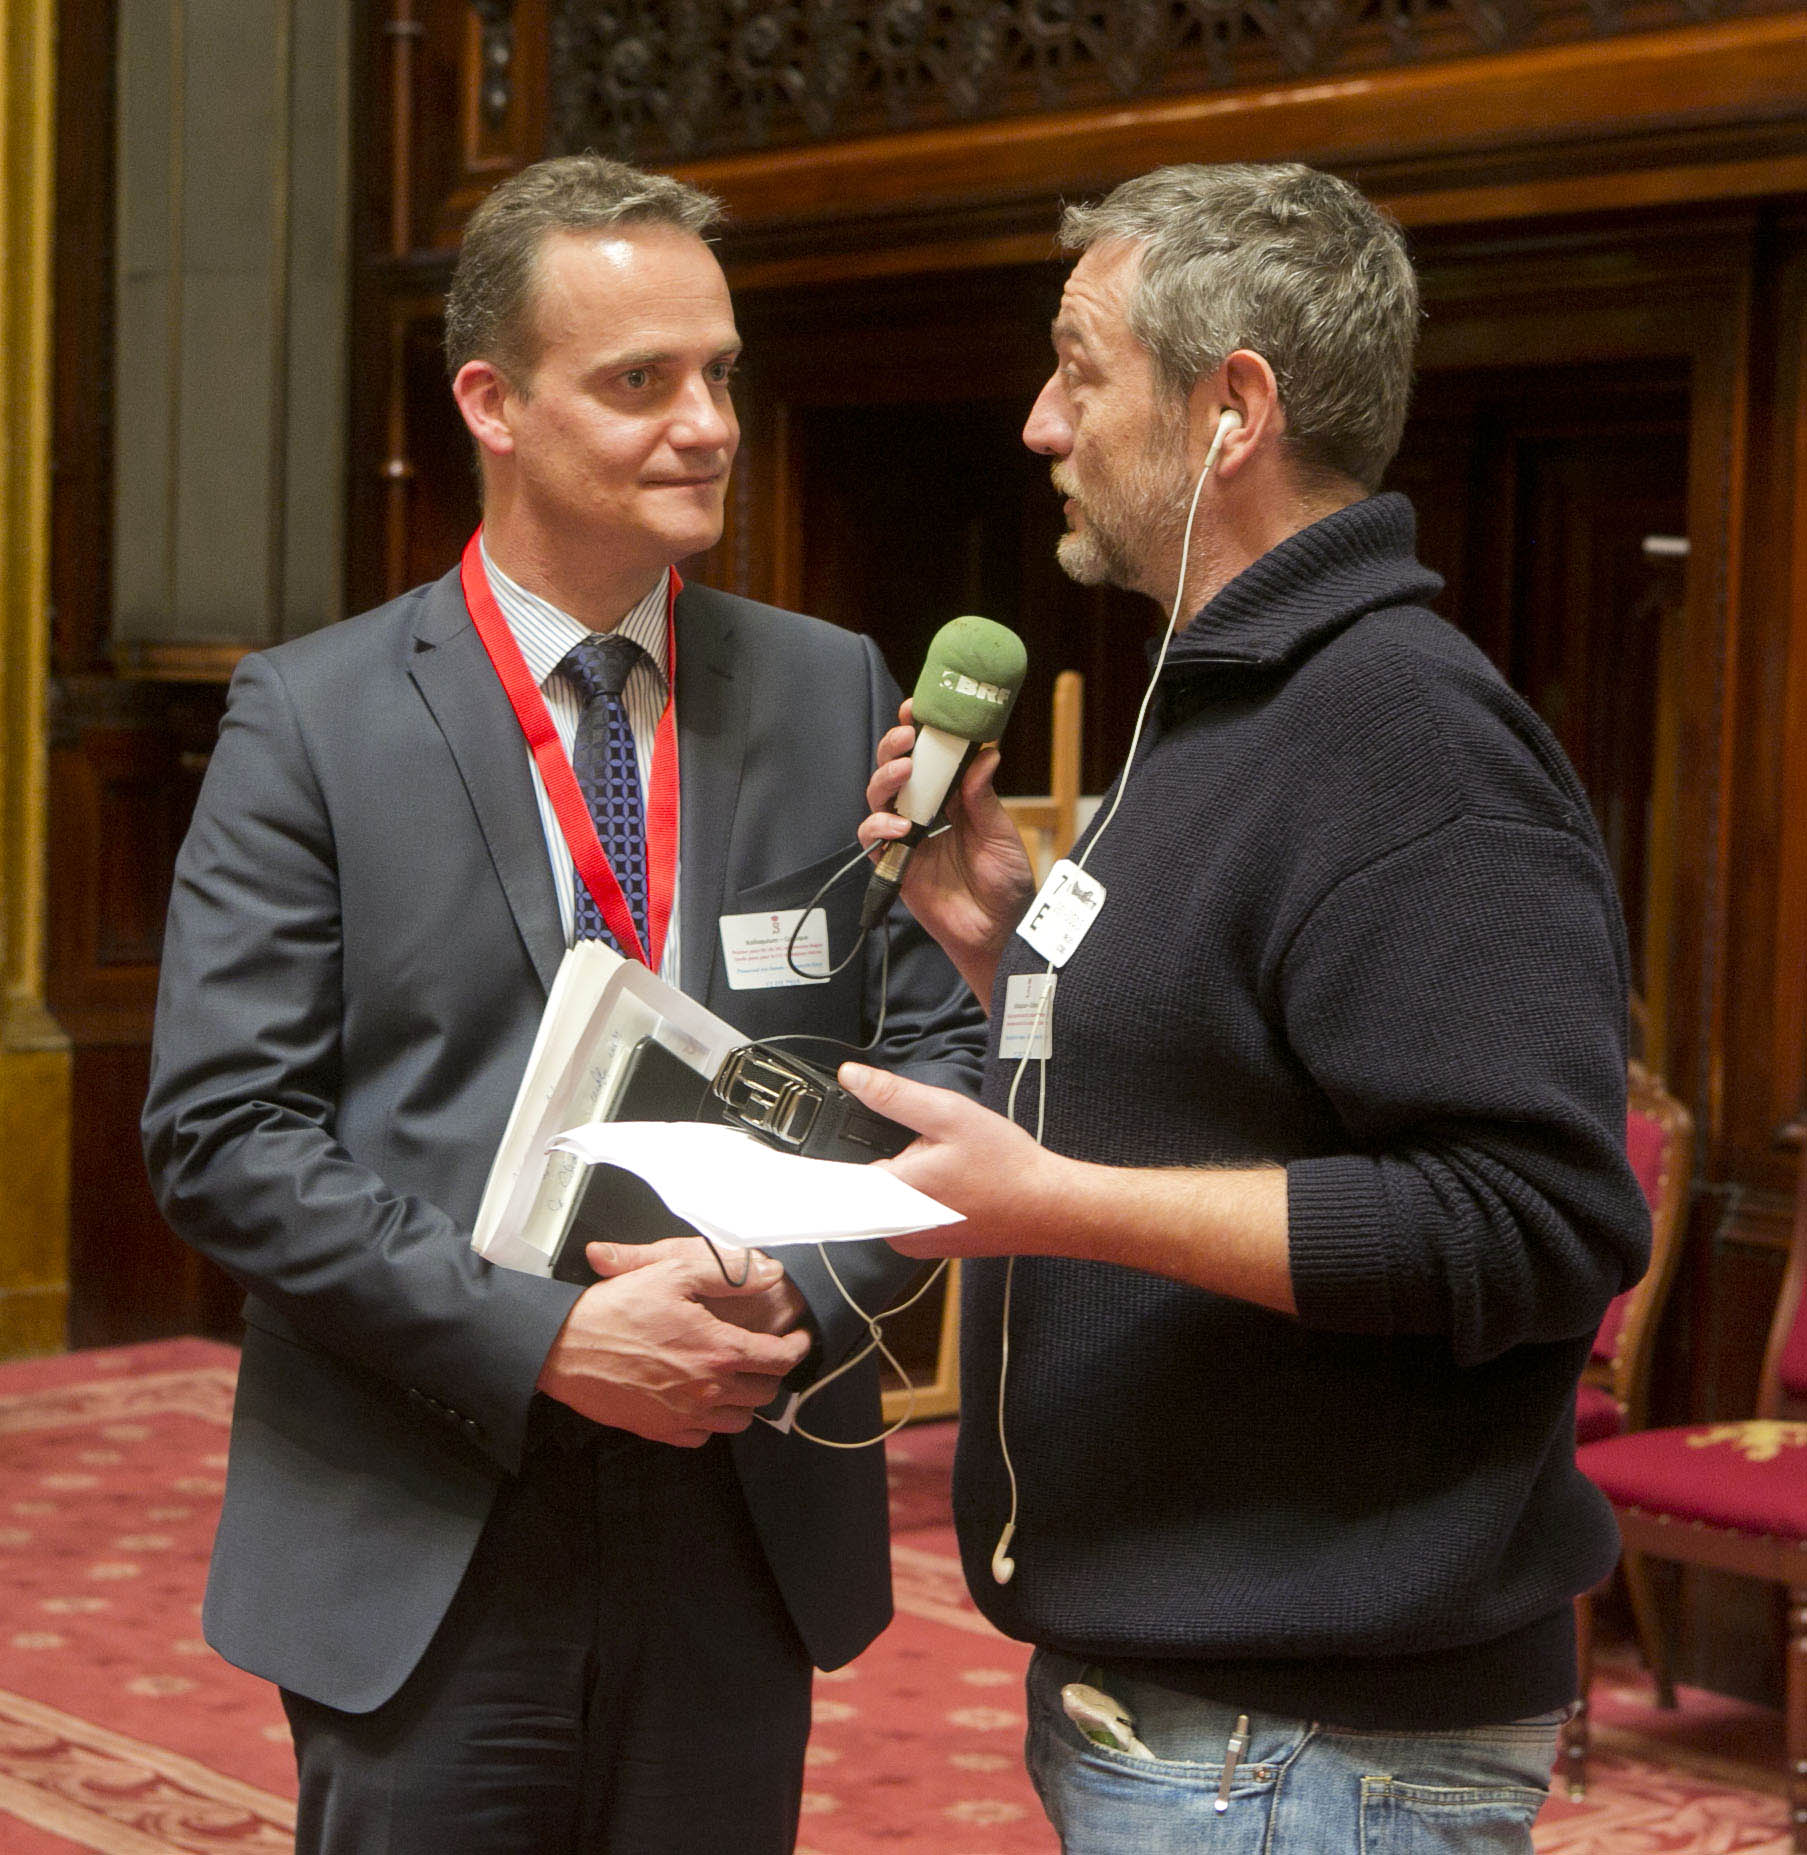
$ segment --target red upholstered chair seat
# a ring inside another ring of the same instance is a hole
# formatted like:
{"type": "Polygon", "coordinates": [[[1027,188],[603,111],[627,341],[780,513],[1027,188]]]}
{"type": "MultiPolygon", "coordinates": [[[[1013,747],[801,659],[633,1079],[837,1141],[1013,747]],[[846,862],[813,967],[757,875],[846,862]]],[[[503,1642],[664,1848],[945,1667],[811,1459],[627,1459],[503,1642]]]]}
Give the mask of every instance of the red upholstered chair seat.
{"type": "Polygon", "coordinates": [[[1602,1387],[1584,1383],[1577,1388],[1576,1436],[1579,1446],[1619,1435],[1624,1426],[1624,1414],[1616,1399],[1602,1387]]]}
{"type": "Polygon", "coordinates": [[[1616,1505],[1743,1533],[1807,1539],[1807,1421],[1755,1419],[1637,1432],[1590,1445],[1578,1452],[1578,1464],[1616,1505]]]}

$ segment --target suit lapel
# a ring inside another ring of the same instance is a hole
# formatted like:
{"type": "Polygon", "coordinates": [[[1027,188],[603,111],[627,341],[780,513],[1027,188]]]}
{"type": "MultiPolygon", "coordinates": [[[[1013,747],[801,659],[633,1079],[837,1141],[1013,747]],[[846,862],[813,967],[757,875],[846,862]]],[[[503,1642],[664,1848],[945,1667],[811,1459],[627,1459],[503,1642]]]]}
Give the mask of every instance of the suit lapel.
{"type": "Polygon", "coordinates": [[[466,610],[456,571],[430,588],[415,629],[409,672],[453,754],[490,856],[524,944],[543,985],[549,989],[564,953],[564,939],[547,849],[519,726],[466,610]]]}
{"type": "Polygon", "coordinates": [[[719,952],[718,922],[725,894],[731,832],[740,784],[747,739],[747,689],[733,659],[734,623],[728,602],[708,588],[686,587],[676,604],[678,721],[681,786],[680,850],[682,874],[680,887],[682,990],[698,1000],[706,1000],[719,952]]]}

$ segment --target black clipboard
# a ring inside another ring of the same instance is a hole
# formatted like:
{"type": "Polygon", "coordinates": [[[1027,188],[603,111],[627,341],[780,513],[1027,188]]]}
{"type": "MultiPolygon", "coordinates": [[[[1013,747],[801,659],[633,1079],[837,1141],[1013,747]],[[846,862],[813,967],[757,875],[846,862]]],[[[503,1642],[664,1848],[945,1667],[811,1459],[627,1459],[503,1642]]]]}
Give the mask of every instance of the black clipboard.
{"type": "MultiPolygon", "coordinates": [[[[650,1185],[633,1173],[611,1165],[591,1166],[551,1272],[554,1279],[586,1286],[599,1279],[584,1257],[585,1245],[592,1240],[642,1245],[671,1237],[696,1235],[694,1228],[670,1210],[650,1185]]],[[[711,1098],[709,1080],[649,1036],[640,1040],[630,1055],[625,1079],[612,1119],[721,1122],[724,1118],[711,1098]]]]}

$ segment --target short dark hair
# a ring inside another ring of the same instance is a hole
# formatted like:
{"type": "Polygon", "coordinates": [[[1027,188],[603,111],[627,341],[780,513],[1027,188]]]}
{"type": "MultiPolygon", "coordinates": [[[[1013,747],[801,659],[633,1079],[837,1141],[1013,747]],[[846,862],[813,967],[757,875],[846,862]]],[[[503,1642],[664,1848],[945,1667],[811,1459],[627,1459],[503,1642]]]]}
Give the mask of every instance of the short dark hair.
{"type": "Polygon", "coordinates": [[[722,204],[713,196],[668,176],[644,172],[603,156],[588,153],[541,160],[500,183],[479,205],[467,225],[446,299],[444,347],[448,373],[452,378],[473,358],[490,361],[523,389],[538,358],[538,336],[533,312],[533,284],[538,256],[546,238],[554,232],[583,232],[621,225],[661,225],[702,237],[722,219],[722,204]]]}
{"type": "Polygon", "coordinates": [[[1142,258],[1129,305],[1130,330],[1151,354],[1161,383],[1181,398],[1239,347],[1258,352],[1273,369],[1286,419],[1288,448],[1307,472],[1333,472],[1374,490],[1399,445],[1409,399],[1419,308],[1416,280],[1398,223],[1342,179],[1297,163],[1173,165],[1125,182],[1098,204],[1066,209],[1060,243],[1070,252],[1118,238],[1139,244],[1142,258]]]}

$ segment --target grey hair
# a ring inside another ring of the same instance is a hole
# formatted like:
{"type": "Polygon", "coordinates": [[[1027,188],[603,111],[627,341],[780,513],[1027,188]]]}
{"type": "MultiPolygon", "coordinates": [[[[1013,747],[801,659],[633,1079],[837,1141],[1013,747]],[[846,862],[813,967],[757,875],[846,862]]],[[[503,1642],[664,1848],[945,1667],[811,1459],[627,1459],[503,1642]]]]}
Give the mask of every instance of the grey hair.
{"type": "Polygon", "coordinates": [[[1160,384],[1182,399],[1237,348],[1258,352],[1274,370],[1292,454],[1307,473],[1333,472],[1374,490],[1397,449],[1406,416],[1419,311],[1416,280],[1399,225],[1346,182],[1298,163],[1170,166],[1125,182],[1099,203],[1066,208],[1058,236],[1067,252],[1122,238],[1142,247],[1129,307],[1130,331],[1151,354],[1160,384]]]}
{"type": "Polygon", "coordinates": [[[539,161],[500,183],[479,205],[467,225],[446,300],[444,346],[448,374],[453,377],[472,359],[488,360],[524,389],[539,356],[532,300],[538,256],[546,238],[554,232],[583,232],[623,225],[661,225],[702,237],[721,221],[721,201],[688,184],[589,152],[539,161]]]}

